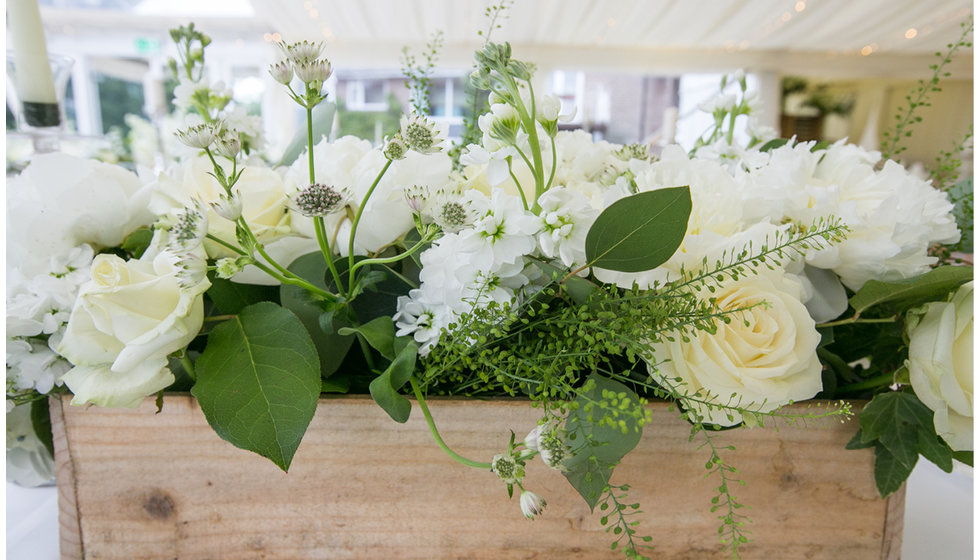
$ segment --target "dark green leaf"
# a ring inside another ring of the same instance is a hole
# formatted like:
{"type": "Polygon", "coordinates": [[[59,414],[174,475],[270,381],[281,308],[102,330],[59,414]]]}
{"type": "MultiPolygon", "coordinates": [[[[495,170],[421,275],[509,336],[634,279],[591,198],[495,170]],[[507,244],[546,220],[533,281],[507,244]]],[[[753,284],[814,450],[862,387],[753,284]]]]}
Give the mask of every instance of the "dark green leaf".
{"type": "Polygon", "coordinates": [[[946,443],[934,432],[931,434],[924,430],[920,430],[917,434],[918,451],[927,459],[944,471],[948,473],[952,472],[953,466],[953,456],[952,451],[946,443]]]}
{"type": "Polygon", "coordinates": [[[670,258],[684,239],[692,206],[689,187],[683,186],[655,190],[641,193],[618,200],[603,211],[591,226],[586,238],[586,254],[589,265],[622,272],[639,272],[655,268],[670,258]]]}
{"type": "Polygon", "coordinates": [[[862,433],[860,429],[855,433],[853,438],[845,445],[845,449],[852,450],[864,449],[876,446],[874,441],[868,442],[863,441],[862,437],[862,433]]]}
{"type": "Polygon", "coordinates": [[[599,424],[601,411],[596,406],[591,413],[586,412],[586,404],[591,401],[601,401],[603,390],[625,393],[632,406],[636,406],[638,399],[635,393],[620,383],[593,373],[586,383],[594,382],[593,389],[575,399],[579,406],[570,414],[566,423],[567,443],[573,450],[573,455],[563,463],[567,470],[563,474],[593,510],[606,488],[615,466],[619,464],[620,460],[636,446],[642,435],[640,428],[631,417],[626,417],[627,431],[599,424]]]}
{"type": "Polygon", "coordinates": [[[364,337],[369,344],[383,356],[391,360],[395,360],[395,352],[393,347],[393,343],[395,334],[394,324],[390,316],[380,316],[363,325],[354,327],[347,327],[339,329],[339,335],[351,335],[357,333],[364,337]]]}
{"type": "Polygon", "coordinates": [[[973,279],[973,268],[965,266],[941,266],[922,275],[907,279],[886,282],[870,280],[848,301],[857,313],[862,313],[870,307],[886,303],[903,310],[928,301],[941,299],[947,294],[961,285],[973,279]]]}
{"type": "Polygon", "coordinates": [[[874,469],[876,485],[880,495],[884,498],[899,489],[910,474],[914,465],[910,466],[898,460],[889,452],[885,446],[878,444],[875,448],[875,464],[874,469]]]}
{"type": "Polygon", "coordinates": [[[418,349],[417,344],[412,340],[399,352],[395,359],[382,374],[370,383],[369,390],[376,403],[387,412],[392,419],[403,424],[408,420],[411,410],[411,402],[397,391],[407,383],[414,370],[418,349]]]}
{"type": "Polygon", "coordinates": [[[249,305],[263,301],[279,302],[279,286],[273,286],[257,285],[237,283],[232,281],[210,276],[211,286],[206,293],[211,299],[220,313],[225,314],[236,314],[243,308],[249,305]]]}
{"type": "Polygon", "coordinates": [[[958,461],[972,467],[973,465],[973,451],[953,451],[953,458],[958,461]]]}
{"type": "MultiPolygon", "coordinates": [[[[354,337],[327,333],[321,328],[320,319],[325,311],[326,303],[313,297],[308,291],[300,287],[283,284],[280,288],[280,296],[283,306],[295,313],[302,323],[315,344],[320,361],[321,374],[326,378],[336,372],[354,341],[354,337]]],[[[300,256],[289,266],[289,270],[321,289],[330,290],[331,286],[325,279],[328,272],[326,263],[319,252],[300,256]]]]}
{"type": "Polygon", "coordinates": [[[270,459],[283,470],[288,470],[292,458],[314,414],[321,387],[319,362],[314,345],[301,321],[290,311],[272,303],[263,302],[244,308],[236,317],[217,326],[208,336],[208,346],[196,363],[197,381],[191,391],[197,399],[209,423],[219,436],[241,448],[250,450],[270,459]]]}
{"type": "Polygon", "coordinates": [[[933,425],[932,411],[922,403],[914,394],[898,391],[891,391],[876,395],[861,412],[859,419],[864,441],[866,442],[884,437],[890,437],[892,441],[899,441],[900,437],[891,435],[895,432],[910,430],[925,429],[933,425]]]}
{"type": "Polygon", "coordinates": [[[327,379],[323,379],[321,385],[321,392],[326,393],[345,393],[349,392],[351,384],[351,377],[348,375],[340,374],[336,374],[327,379]]]}
{"type": "Polygon", "coordinates": [[[31,408],[30,413],[33,431],[38,438],[51,455],[54,456],[52,427],[51,425],[49,407],[49,399],[46,397],[35,400],[31,404],[31,408]]]}

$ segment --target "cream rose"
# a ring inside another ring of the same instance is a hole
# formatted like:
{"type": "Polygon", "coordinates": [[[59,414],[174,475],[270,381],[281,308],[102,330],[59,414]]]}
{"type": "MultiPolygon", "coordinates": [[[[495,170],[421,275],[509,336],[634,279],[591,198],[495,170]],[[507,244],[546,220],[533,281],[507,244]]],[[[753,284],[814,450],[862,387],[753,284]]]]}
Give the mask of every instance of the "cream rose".
{"type": "MultiPolygon", "coordinates": [[[[692,395],[700,391],[700,399],[708,394],[712,402],[735,405],[759,411],[770,411],[790,402],[813,397],[822,387],[821,366],[815,352],[821,337],[801,300],[803,293],[802,287],[782,270],[766,271],[726,283],[712,294],[721,309],[732,310],[753,306],[741,314],[734,314],[728,324],[717,321],[718,328],[714,334],[703,331],[694,332],[686,343],[680,336],[653,345],[654,357],[659,363],[648,367],[657,382],[681,379],[680,392],[692,395]]],[[[728,426],[743,421],[740,414],[699,405],[695,408],[707,422],[728,426]]]]}
{"type": "MultiPolygon", "coordinates": [[[[150,209],[160,216],[191,205],[195,199],[208,203],[208,233],[236,246],[235,223],[220,216],[210,207],[210,203],[218,201],[225,191],[209,173],[213,173],[213,166],[206,157],[198,157],[184,164],[175,171],[161,175],[150,198],[150,209]]],[[[275,170],[248,161],[233,189],[242,203],[242,215],[260,242],[269,243],[291,233],[289,212],[287,208],[288,200],[283,180],[275,170]]],[[[214,258],[235,256],[231,251],[207,239],[205,245],[208,255],[214,258]]],[[[226,169],[231,170],[230,162],[218,159],[226,169]]]]}
{"type": "Polygon", "coordinates": [[[955,450],[973,451],[973,282],[962,285],[949,302],[933,302],[908,312],[907,331],[910,342],[907,364],[913,389],[921,401],[934,411],[934,422],[937,433],[955,450]]]}
{"type": "Polygon", "coordinates": [[[125,261],[117,256],[105,254],[96,257],[92,265],[92,279],[81,287],[64,336],[56,350],[75,365],[62,379],[75,395],[72,404],[92,403],[108,407],[135,407],[147,396],[165,388],[175,380],[167,365],[167,355],[184,347],[198,334],[203,322],[203,294],[211,284],[206,279],[191,287],[182,287],[170,253],[161,253],[152,258],[125,261]]]}

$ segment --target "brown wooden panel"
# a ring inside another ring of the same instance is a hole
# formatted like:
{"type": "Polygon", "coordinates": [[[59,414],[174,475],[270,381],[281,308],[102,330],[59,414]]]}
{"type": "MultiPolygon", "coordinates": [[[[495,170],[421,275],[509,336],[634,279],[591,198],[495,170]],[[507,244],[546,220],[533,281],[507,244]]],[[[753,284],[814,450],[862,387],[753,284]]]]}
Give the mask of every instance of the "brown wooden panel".
{"type": "MultiPolygon", "coordinates": [[[[598,520],[560,474],[535,461],[525,480],[527,488],[544,496],[549,504],[543,516],[528,522],[493,473],[459,466],[436,447],[418,409],[407,424],[396,424],[367,397],[324,398],[287,474],[267,460],[220,440],[208,426],[195,400],[186,395],[168,395],[160,415],[150,399],[137,410],[85,408],[53,403],[60,503],[62,558],[259,559],[432,558],[486,559],[619,558],[598,520]]],[[[726,458],[738,467],[745,484],[736,494],[750,508],[752,541],[744,550],[744,559],[896,559],[901,544],[902,495],[890,501],[878,499],[872,478],[872,452],[843,450],[857,426],[834,421],[812,429],[739,429],[717,434],[722,444],[737,446],[726,458]]],[[[717,478],[704,479],[706,451],[688,440],[689,428],[664,404],[652,404],[654,421],[645,428],[642,442],[616,471],[613,482],[633,485],[630,498],[643,504],[639,532],[653,536],[657,558],[692,559],[728,558],[716,538],[718,519],[709,510],[717,478]]],[[[521,437],[535,425],[537,413],[527,402],[431,399],[430,408],[446,441],[464,456],[485,461],[505,449],[511,429],[521,437]]]]}

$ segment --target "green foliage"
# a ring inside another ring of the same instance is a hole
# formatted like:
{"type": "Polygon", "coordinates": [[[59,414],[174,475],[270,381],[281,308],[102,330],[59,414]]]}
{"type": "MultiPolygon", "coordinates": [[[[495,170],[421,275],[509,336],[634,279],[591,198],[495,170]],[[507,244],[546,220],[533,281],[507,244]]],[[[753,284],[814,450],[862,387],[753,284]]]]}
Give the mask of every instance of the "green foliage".
{"type": "Polygon", "coordinates": [[[565,428],[567,435],[566,444],[571,450],[571,457],[564,462],[564,475],[593,510],[599,502],[601,497],[608,489],[608,484],[614,468],[638,443],[642,434],[642,426],[647,420],[650,413],[643,408],[646,402],[623,384],[593,373],[581,388],[568,416],[565,428]]]}
{"type": "MultiPolygon", "coordinates": [[[[950,200],[954,205],[953,213],[962,238],[955,244],[947,248],[948,251],[953,251],[967,253],[973,253],[974,214],[973,210],[974,200],[974,179],[970,177],[955,184],[947,190],[950,200]]],[[[950,260],[948,256],[943,260],[950,260]]]]}
{"type": "Polygon", "coordinates": [[[314,345],[302,323],[292,312],[272,303],[262,302],[245,308],[234,318],[218,326],[209,334],[207,347],[196,363],[197,381],[191,391],[197,399],[210,425],[221,438],[239,447],[269,458],[284,471],[288,469],[295,452],[315,411],[321,387],[319,362],[314,345]]]}
{"type": "Polygon", "coordinates": [[[680,245],[687,231],[687,226],[692,206],[689,187],[673,187],[640,193],[619,200],[608,207],[596,218],[587,235],[585,248],[587,260],[590,265],[623,272],[637,272],[649,270],[658,266],[669,259],[680,245]]]}
{"type": "Polygon", "coordinates": [[[897,490],[908,477],[921,454],[948,473],[952,470],[952,452],[936,433],[933,421],[933,412],[927,407],[911,392],[892,391],[878,394],[860,413],[860,431],[848,445],[848,450],[875,446],[875,480],[880,495],[884,497],[897,490]]]}
{"type": "Polygon", "coordinates": [[[604,491],[604,498],[598,505],[603,514],[599,522],[605,527],[606,533],[611,533],[617,537],[611,545],[611,549],[619,548],[628,559],[644,559],[649,560],[649,557],[641,553],[641,549],[654,549],[648,543],[652,541],[652,537],[647,536],[637,537],[636,526],[640,523],[636,521],[630,521],[630,517],[642,513],[639,503],[625,503],[630,486],[625,484],[620,486],[607,486],[604,491]]]}
{"type": "Polygon", "coordinates": [[[153,237],[153,230],[148,227],[140,227],[126,236],[120,248],[133,256],[133,258],[140,258],[145,251],[149,246],[153,237]]]}
{"type": "Polygon", "coordinates": [[[349,335],[356,334],[364,338],[369,345],[376,350],[383,356],[389,360],[394,360],[396,351],[394,346],[395,336],[394,324],[390,316],[379,316],[363,325],[352,327],[345,327],[338,330],[339,335],[349,335]]]}
{"type": "Polygon", "coordinates": [[[49,399],[46,397],[35,399],[30,405],[30,414],[33,431],[49,453],[54,457],[53,438],[49,407],[49,399]]]}
{"type": "Polygon", "coordinates": [[[949,266],[936,268],[916,277],[893,281],[870,280],[848,301],[858,316],[872,307],[886,305],[899,310],[904,310],[926,302],[940,299],[963,284],[973,279],[973,267],[962,267],[949,266]]]}
{"type": "Polygon", "coordinates": [[[941,91],[939,85],[941,78],[948,78],[951,74],[943,69],[951,62],[954,54],[962,48],[971,48],[973,43],[967,40],[973,30],[972,14],[968,21],[961,23],[962,33],[955,42],[947,44],[947,51],[934,53],[940,61],[930,66],[933,73],[929,79],[919,81],[918,86],[905,96],[906,105],[894,115],[895,123],[893,130],[882,132],[883,140],[881,145],[882,161],[893,159],[907,149],[900,142],[912,135],[912,127],[917,123],[922,121],[922,117],[916,114],[921,107],[931,106],[930,94],[941,91]]]}
{"type": "Polygon", "coordinates": [[[352,135],[373,142],[393,135],[399,131],[402,108],[401,104],[393,94],[389,93],[387,98],[388,108],[383,111],[356,111],[347,109],[346,105],[342,100],[338,100],[336,104],[338,137],[352,135]]]}
{"type": "Polygon", "coordinates": [[[236,314],[249,305],[261,301],[270,301],[279,304],[280,292],[279,287],[239,283],[216,277],[212,275],[208,277],[212,285],[207,292],[208,297],[213,301],[218,311],[224,314],[236,314]]]}
{"type": "Polygon", "coordinates": [[[414,54],[410,53],[407,46],[402,48],[402,70],[406,78],[405,86],[411,91],[411,102],[413,110],[417,115],[430,115],[429,93],[432,72],[438,59],[438,52],[444,43],[443,34],[441,30],[432,34],[421,56],[424,57],[424,63],[419,63],[414,54]]]}
{"type": "Polygon", "coordinates": [[[370,394],[377,404],[388,413],[391,418],[397,422],[402,423],[406,422],[409,418],[411,410],[411,402],[397,391],[408,382],[414,370],[418,353],[418,347],[413,339],[404,345],[388,368],[378,377],[370,383],[370,394]]]}

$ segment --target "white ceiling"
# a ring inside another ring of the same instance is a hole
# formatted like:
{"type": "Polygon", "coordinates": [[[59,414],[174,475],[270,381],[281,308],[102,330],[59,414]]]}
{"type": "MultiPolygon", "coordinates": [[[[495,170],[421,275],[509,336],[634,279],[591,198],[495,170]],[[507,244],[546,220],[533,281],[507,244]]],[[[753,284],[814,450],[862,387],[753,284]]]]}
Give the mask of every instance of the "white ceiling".
{"type": "MultiPolygon", "coordinates": [[[[512,43],[516,56],[549,67],[615,68],[659,72],[714,70],[742,67],[783,72],[860,76],[903,77],[926,74],[936,52],[960,35],[960,23],[973,14],[973,0],[515,0],[491,38],[512,43]]],[[[261,42],[275,33],[287,41],[304,39],[327,40],[329,55],[345,66],[396,66],[402,45],[419,51],[432,34],[440,29],[446,38],[440,61],[449,66],[468,67],[472,51],[483,41],[477,32],[488,27],[484,11],[491,0],[221,0],[227,12],[218,12],[212,0],[146,0],[131,12],[103,12],[44,7],[42,13],[49,33],[74,35],[157,34],[166,40],[165,29],[192,19],[218,42],[227,39],[261,42]]],[[[957,77],[972,77],[972,48],[953,64],[957,77]]]]}

